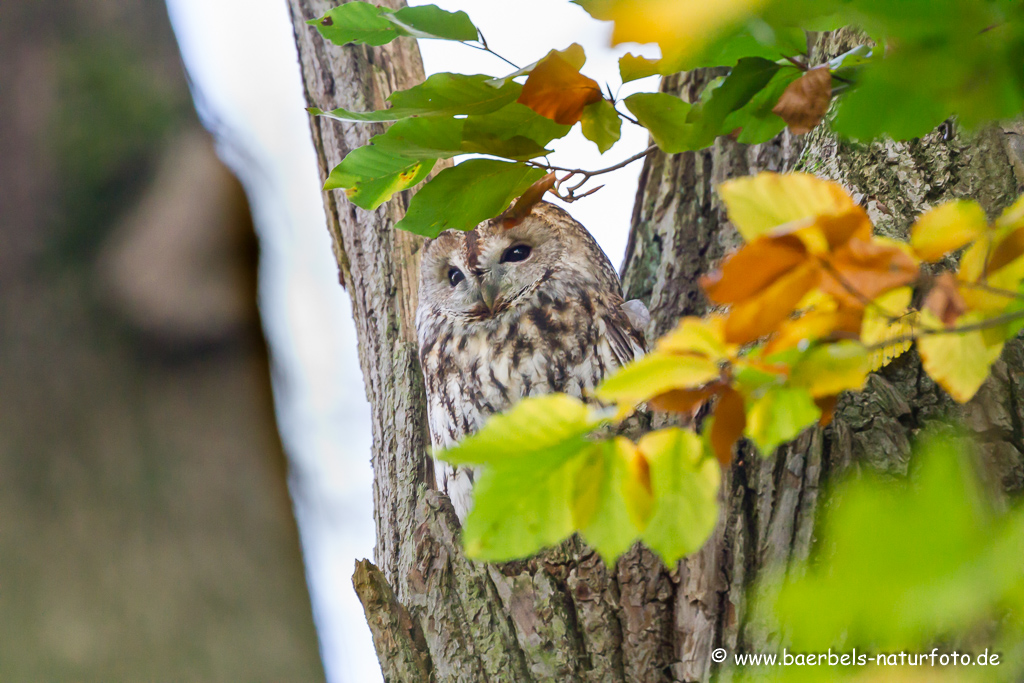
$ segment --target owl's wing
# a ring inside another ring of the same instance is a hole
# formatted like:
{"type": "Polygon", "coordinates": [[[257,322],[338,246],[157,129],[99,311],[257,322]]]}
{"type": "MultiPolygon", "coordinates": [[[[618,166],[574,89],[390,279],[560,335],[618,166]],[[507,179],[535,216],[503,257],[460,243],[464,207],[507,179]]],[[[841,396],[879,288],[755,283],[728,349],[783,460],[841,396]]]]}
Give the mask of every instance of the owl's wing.
{"type": "Polygon", "coordinates": [[[647,323],[650,319],[649,313],[643,303],[638,300],[632,300],[622,304],[611,311],[604,320],[610,346],[620,366],[644,355],[647,350],[644,332],[647,323]]]}

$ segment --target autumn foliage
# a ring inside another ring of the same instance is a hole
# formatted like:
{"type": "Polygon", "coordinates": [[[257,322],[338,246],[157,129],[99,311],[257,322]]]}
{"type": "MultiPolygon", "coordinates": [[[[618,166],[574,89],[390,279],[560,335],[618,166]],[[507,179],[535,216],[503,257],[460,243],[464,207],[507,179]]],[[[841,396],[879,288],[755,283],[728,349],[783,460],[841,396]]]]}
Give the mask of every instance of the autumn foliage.
{"type": "MultiPolygon", "coordinates": [[[[700,547],[715,525],[720,472],[745,438],[765,457],[812,425],[829,423],[843,392],[861,390],[870,374],[915,346],[925,371],[958,402],[973,398],[1005,344],[1024,326],[1024,199],[991,222],[977,203],[965,199],[938,205],[916,219],[907,244],[876,235],[868,213],[839,185],[805,173],[765,174],[723,182],[717,193],[743,243],[700,281],[713,312],[704,318],[686,317],[645,356],[607,379],[586,402],[560,395],[527,399],[439,457],[483,468],[463,537],[468,554],[487,561],[521,557],[578,532],[610,562],[639,539],[670,562],[700,547]],[[661,429],[636,441],[608,435],[610,426],[639,408],[674,413],[698,427],[661,429]]],[[[850,139],[918,137],[955,114],[959,125],[972,126],[1024,112],[1024,82],[1017,73],[1024,48],[1024,13],[1012,3],[952,0],[938,7],[838,0],[574,0],[593,17],[612,23],[612,42],[657,43],[662,54],[657,60],[628,54],[618,62],[621,82],[704,67],[726,67],[689,101],[667,92],[638,92],[620,100],[583,72],[586,58],[580,45],[550,51],[532,64],[501,75],[435,74],[418,86],[391,94],[388,108],[369,112],[311,109],[311,113],[349,122],[388,123],[388,129],[348,155],[331,173],[324,188],[344,189],[351,203],[372,211],[398,192],[418,187],[398,227],[430,237],[446,229],[468,229],[499,215],[509,223],[547,191],[569,201],[585,197],[590,180],[623,164],[592,171],[554,167],[546,157],[576,123],[602,154],[619,142],[622,124],[644,126],[656,146],[668,155],[706,148],[725,135],[743,143],[765,143],[785,129],[796,135],[817,131],[827,119],[832,133],[850,139]],[[816,33],[849,25],[862,29],[864,43],[826,61],[808,48],[816,33]],[[474,157],[430,176],[437,161],[470,154],[474,157]]],[[[349,1],[310,23],[332,43],[378,45],[403,37],[456,41],[495,54],[467,14],[428,6],[395,10],[349,1]]]]}

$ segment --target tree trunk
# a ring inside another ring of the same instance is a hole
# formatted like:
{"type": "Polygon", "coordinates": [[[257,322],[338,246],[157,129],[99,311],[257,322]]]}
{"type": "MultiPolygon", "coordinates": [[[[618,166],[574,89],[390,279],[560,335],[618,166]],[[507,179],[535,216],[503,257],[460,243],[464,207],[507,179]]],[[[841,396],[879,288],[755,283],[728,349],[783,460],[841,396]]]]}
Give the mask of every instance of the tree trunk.
{"type": "MultiPolygon", "coordinates": [[[[813,429],[764,460],[744,446],[723,481],[721,522],[704,548],[671,570],[640,546],[609,569],[576,538],[529,560],[497,566],[471,562],[460,552],[457,522],[446,499],[423,485],[431,480],[425,449],[424,403],[412,324],[415,296],[417,240],[391,230],[407,201],[398,198],[376,212],[363,212],[330,192],[324,198],[344,280],[353,299],[364,374],[374,416],[375,510],[378,528],[377,564],[359,563],[354,581],[367,613],[386,680],[395,682],[546,681],[707,681],[716,670],[710,651],[772,651],[780,645],[771,626],[756,622],[748,609],[746,590],[766,567],[783,567],[806,558],[812,546],[821,485],[849,467],[865,467],[897,475],[907,473],[912,435],[930,418],[961,418],[983,438],[982,462],[995,501],[1024,487],[1022,412],[1024,349],[1012,342],[974,402],[958,408],[923,372],[914,353],[908,353],[874,376],[863,393],[843,396],[834,423],[825,430],[813,429]]],[[[882,233],[904,236],[913,217],[924,208],[954,197],[975,197],[994,215],[1021,192],[1024,166],[1017,130],[992,129],[973,135],[955,133],[947,126],[917,141],[855,145],[837,141],[823,126],[802,140],[786,134],[764,145],[743,146],[724,138],[704,152],[648,157],[641,178],[624,272],[627,298],[642,298],[652,310],[651,338],[671,328],[681,315],[703,313],[707,305],[696,282],[738,240],[713,192],[721,180],[762,170],[804,169],[842,183],[867,209],[882,233]]],[[[413,83],[423,75],[414,44],[402,41],[383,48],[332,48],[301,22],[330,7],[319,0],[291,0],[308,96],[317,107],[378,108],[392,87],[413,83]]],[[[366,127],[317,119],[312,124],[323,173],[374,132],[366,127]]],[[[713,72],[702,71],[666,78],[662,89],[691,99],[713,72]]],[[[833,55],[853,38],[842,31],[819,42],[818,50],[833,55]]]]}

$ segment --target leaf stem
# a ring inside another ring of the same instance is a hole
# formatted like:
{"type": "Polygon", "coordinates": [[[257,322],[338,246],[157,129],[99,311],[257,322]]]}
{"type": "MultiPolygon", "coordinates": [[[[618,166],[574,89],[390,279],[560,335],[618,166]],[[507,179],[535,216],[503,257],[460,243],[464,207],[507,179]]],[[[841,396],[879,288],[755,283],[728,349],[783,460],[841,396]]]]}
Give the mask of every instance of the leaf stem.
{"type": "Polygon", "coordinates": [[[480,45],[475,45],[470,42],[462,41],[464,45],[466,45],[472,48],[487,52],[507,63],[515,69],[519,71],[520,67],[508,59],[493,50],[489,47],[483,33],[478,29],[478,33],[480,45]]]}

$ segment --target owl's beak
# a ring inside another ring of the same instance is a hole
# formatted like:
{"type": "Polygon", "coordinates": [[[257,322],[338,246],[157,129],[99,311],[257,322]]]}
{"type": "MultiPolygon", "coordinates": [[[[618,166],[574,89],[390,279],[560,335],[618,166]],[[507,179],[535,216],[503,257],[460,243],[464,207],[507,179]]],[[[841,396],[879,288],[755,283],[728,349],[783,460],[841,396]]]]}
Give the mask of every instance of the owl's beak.
{"type": "Polygon", "coordinates": [[[485,278],[480,287],[480,295],[483,302],[490,311],[494,312],[495,303],[500,293],[499,283],[497,279],[485,278]]]}

